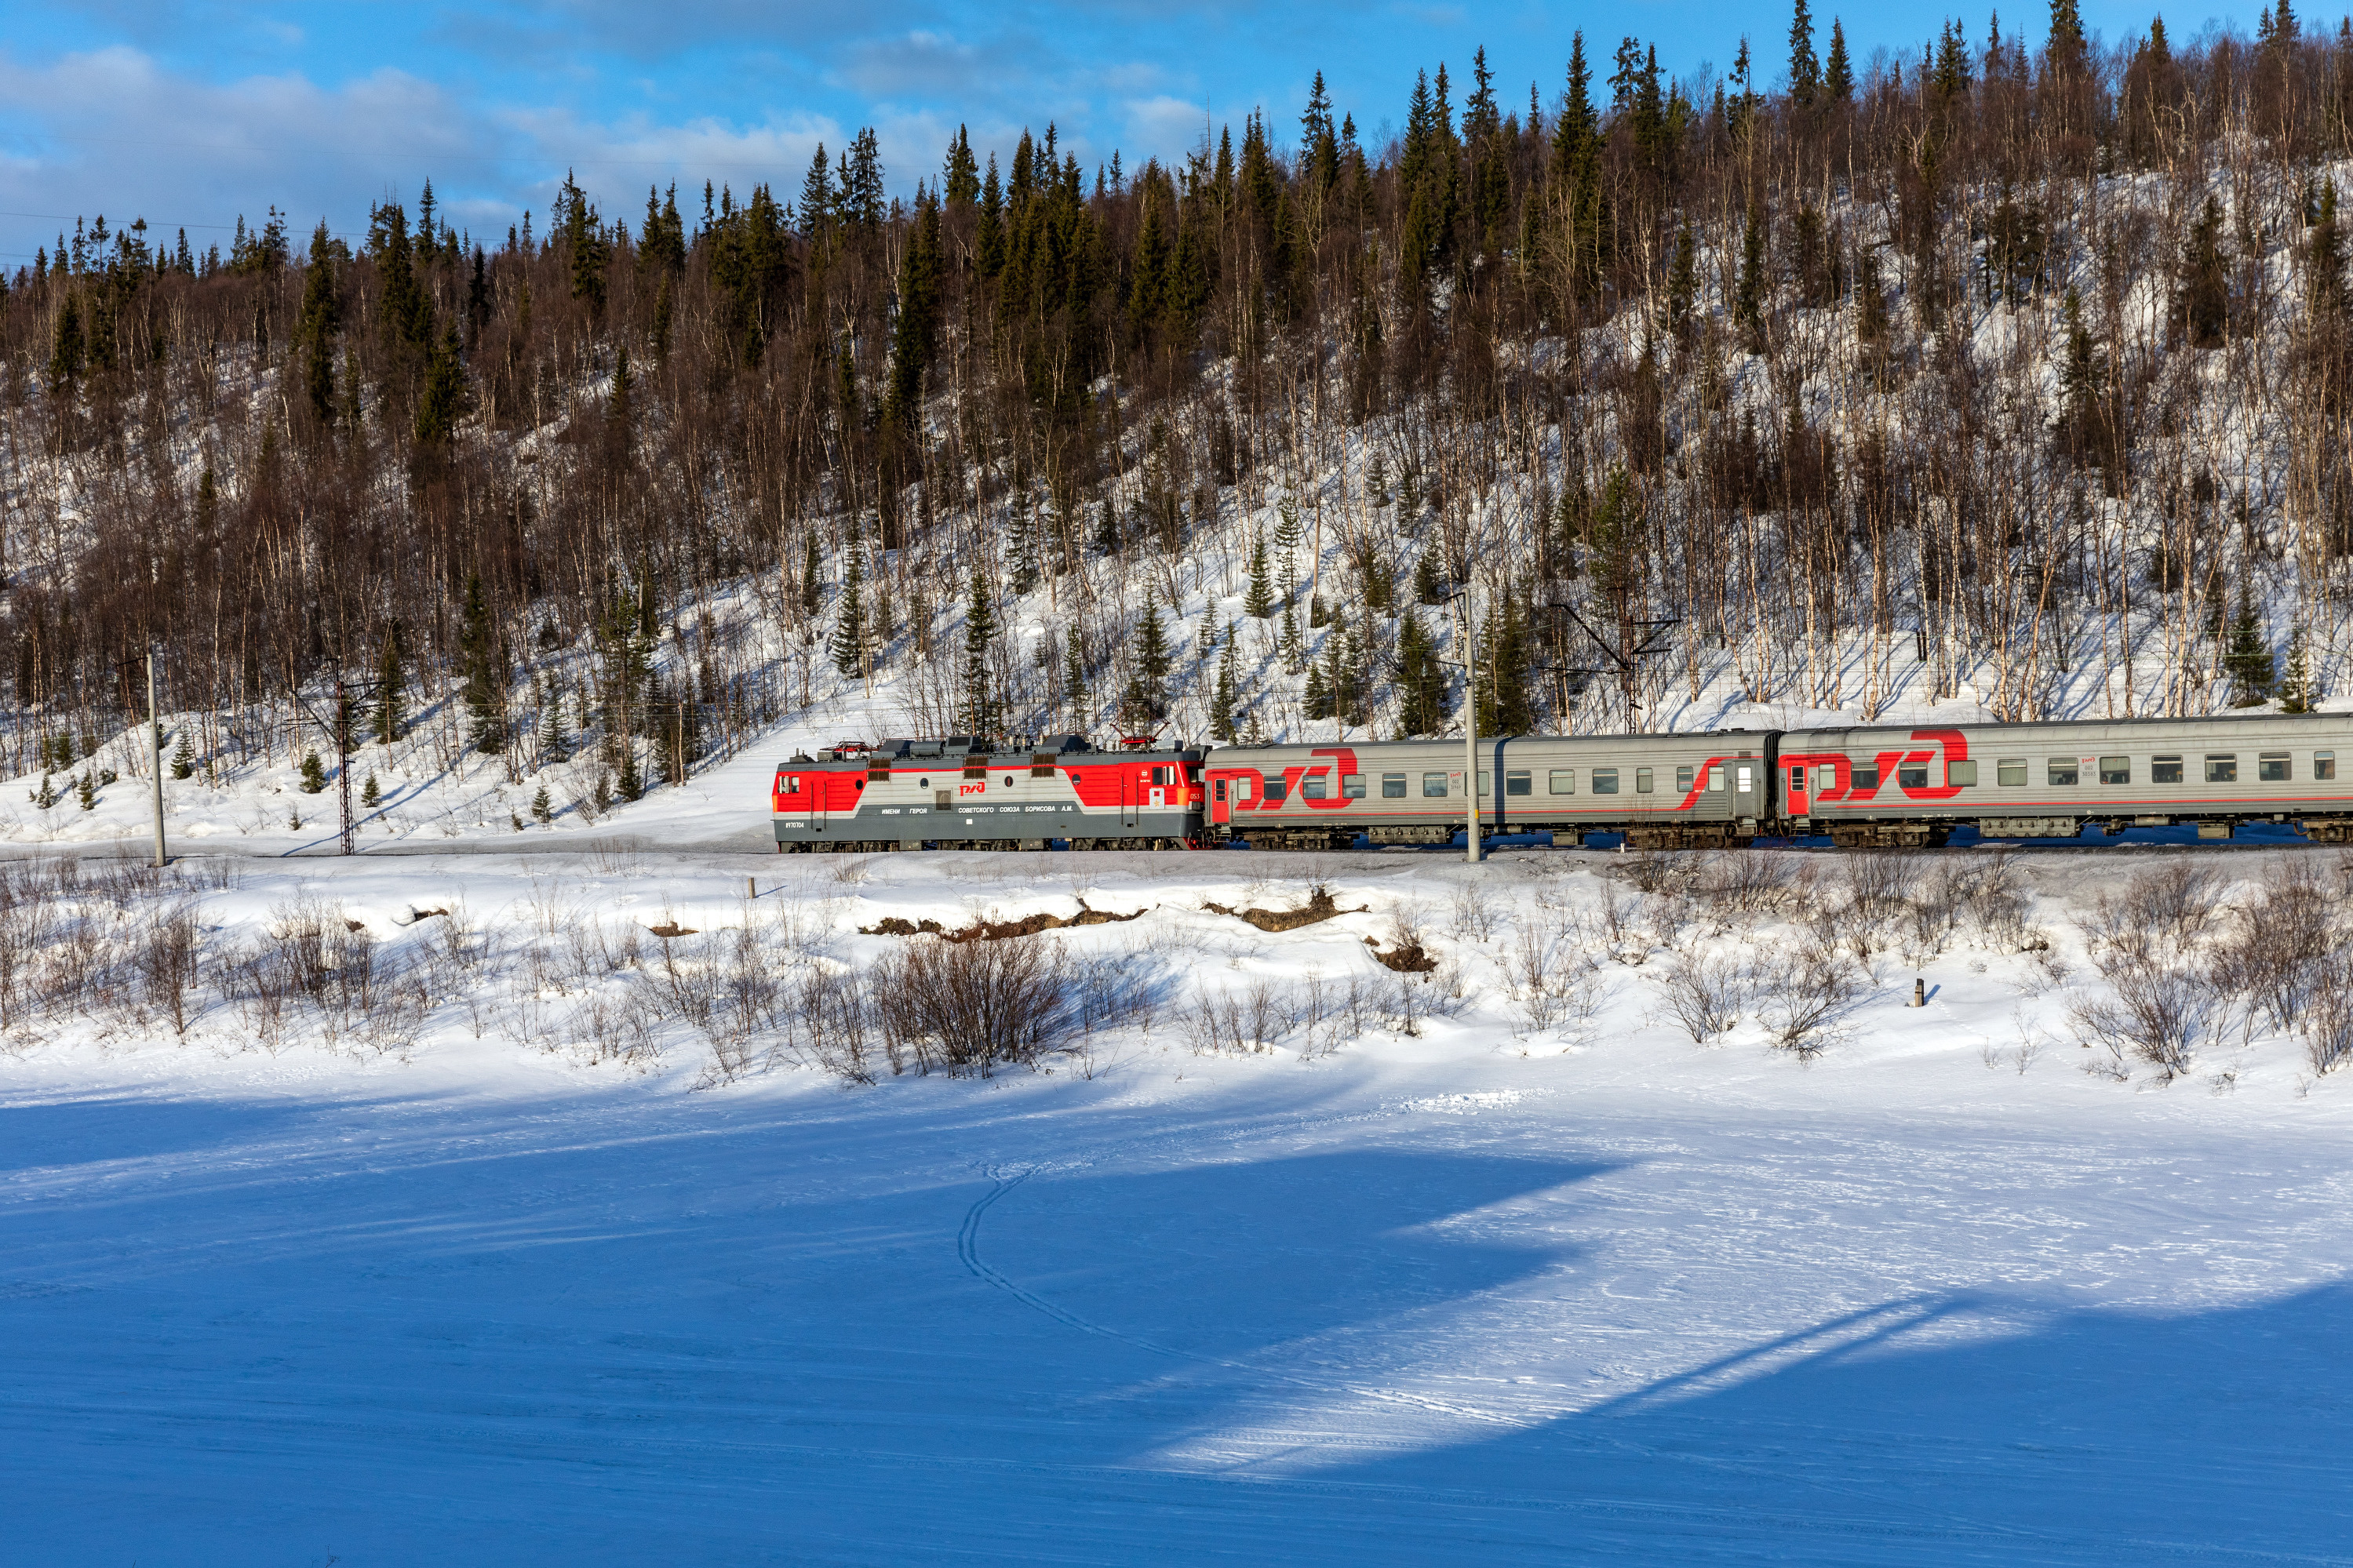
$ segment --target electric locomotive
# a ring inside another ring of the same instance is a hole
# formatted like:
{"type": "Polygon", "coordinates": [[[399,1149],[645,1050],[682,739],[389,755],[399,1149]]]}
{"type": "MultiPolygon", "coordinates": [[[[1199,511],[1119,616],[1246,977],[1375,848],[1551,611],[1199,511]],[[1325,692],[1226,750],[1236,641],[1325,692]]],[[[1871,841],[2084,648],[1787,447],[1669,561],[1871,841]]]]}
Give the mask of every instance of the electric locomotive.
{"type": "Polygon", "coordinates": [[[779,853],[966,848],[1043,849],[1058,839],[1073,847],[1177,848],[1201,838],[1200,749],[1155,749],[1146,742],[1110,752],[1096,750],[1082,734],[1056,734],[1022,741],[968,736],[842,743],[779,766],[771,787],[775,830],[779,853]]]}

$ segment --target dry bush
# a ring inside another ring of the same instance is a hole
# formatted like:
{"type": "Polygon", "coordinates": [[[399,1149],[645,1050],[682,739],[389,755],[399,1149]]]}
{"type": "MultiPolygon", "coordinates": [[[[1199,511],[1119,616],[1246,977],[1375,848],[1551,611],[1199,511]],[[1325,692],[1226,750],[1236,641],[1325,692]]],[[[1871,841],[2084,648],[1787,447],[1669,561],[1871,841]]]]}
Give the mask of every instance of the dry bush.
{"type": "Polygon", "coordinates": [[[194,900],[178,900],[153,912],[142,928],[138,963],[145,1002],[168,1021],[177,1036],[185,1037],[196,1009],[192,992],[195,983],[198,926],[194,900]]]}
{"type": "Polygon", "coordinates": [[[2300,1023],[2309,1064],[2316,1074],[2327,1074],[2353,1060],[2353,956],[2335,952],[2318,967],[2300,1023]]]}
{"type": "Polygon", "coordinates": [[[1698,881],[1706,868],[1704,858],[1686,851],[1636,850],[1625,855],[1622,875],[1640,893],[1650,894],[1662,892],[1686,893],[1698,881]]]}
{"type": "Polygon", "coordinates": [[[2337,933],[2332,896],[2315,867],[2306,858],[2275,861],[2250,903],[2232,910],[2228,928],[2214,944],[2206,970],[2217,992],[2236,1001],[2242,1010],[2245,1033],[2251,1035],[2259,1017],[2278,1034],[2294,1028],[2322,978],[2322,969],[2335,949],[2337,933]]]}
{"type": "Polygon", "coordinates": [[[2136,874],[2115,896],[2102,895],[2091,915],[2079,922],[2096,962],[2106,960],[2147,963],[2170,961],[2208,935],[2222,889],[2222,878],[2210,868],[2183,861],[2136,874]]]}
{"type": "Polygon", "coordinates": [[[1811,945],[1759,967],[1753,982],[1763,1001],[1758,1020],[1772,1036],[1775,1047],[1808,1059],[1820,1053],[1829,1044],[1837,1026],[1854,1010],[1866,994],[1862,975],[1833,948],[1811,945]]]}
{"type": "Polygon", "coordinates": [[[907,1054],[918,1073],[985,1074],[999,1064],[1032,1065],[1063,1046],[1076,1027],[1069,995],[1074,979],[1066,951],[1054,938],[1036,937],[993,942],[950,943],[922,938],[884,957],[872,970],[872,984],[880,1021],[892,1047],[907,1054]]]}
{"type": "MultiPolygon", "coordinates": [[[[1870,849],[1849,852],[1841,858],[1845,911],[1858,930],[1877,935],[1894,927],[1903,918],[1918,888],[1922,858],[1913,851],[1899,849],[1870,849]]],[[[1874,941],[1874,948],[1886,946],[1884,941],[1874,941]]]]}
{"type": "Polygon", "coordinates": [[[1695,1045],[1704,1046],[1736,1026],[1750,994],[1750,978],[1742,965],[1726,956],[1690,952],[1676,955],[1660,973],[1659,980],[1668,1009],[1695,1045]]]}
{"type": "Polygon", "coordinates": [[[2156,1067],[2166,1082],[2189,1069],[2196,1047],[2213,1032],[2220,1000],[2204,976],[2191,972],[2143,963],[2121,963],[2105,972],[2112,992],[2110,997],[2080,997],[2068,1006],[2068,1018],[2084,1044],[2105,1047],[2117,1063],[2133,1057],[2156,1067]]]}
{"type": "Polygon", "coordinates": [[[1269,1053],[1300,1024],[1303,1011],[1293,985],[1261,979],[1242,989],[1218,992],[1201,991],[1180,1017],[1180,1029],[1196,1055],[1269,1053]]]}
{"type": "Polygon", "coordinates": [[[1718,855],[1706,861],[1694,885],[1694,893],[1722,930],[1765,914],[1778,912],[1790,902],[1797,864],[1786,856],[1753,851],[1718,855]]]}
{"type": "Polygon", "coordinates": [[[657,1031],[660,1019],[659,1008],[646,995],[640,984],[628,982],[614,994],[594,997],[574,1011],[572,1026],[580,1035],[583,1058],[591,1064],[647,1065],[658,1059],[660,1054],[657,1031]]]}
{"type": "Polygon", "coordinates": [[[1580,1031],[1589,1025],[1606,998],[1607,988],[1598,935],[1587,922],[1565,921],[1547,924],[1523,922],[1504,962],[1511,994],[1533,1031],[1542,1032],[1559,1027],[1580,1031]]]}
{"type": "Polygon", "coordinates": [[[1484,884],[1477,880],[1467,880],[1457,885],[1452,895],[1452,934],[1458,938],[1484,944],[1492,940],[1497,911],[1496,900],[1484,884]]]}

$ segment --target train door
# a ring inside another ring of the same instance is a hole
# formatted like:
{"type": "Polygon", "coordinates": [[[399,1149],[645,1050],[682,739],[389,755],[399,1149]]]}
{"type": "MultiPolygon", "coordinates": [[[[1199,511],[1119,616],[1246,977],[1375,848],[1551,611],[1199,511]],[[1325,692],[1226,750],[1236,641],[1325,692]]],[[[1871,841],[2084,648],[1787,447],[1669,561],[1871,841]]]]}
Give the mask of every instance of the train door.
{"type": "Polygon", "coordinates": [[[1138,814],[1138,769],[1123,769],[1120,773],[1120,793],[1122,827],[1134,828],[1139,826],[1138,814]]]}
{"type": "Polygon", "coordinates": [[[1167,783],[1176,771],[1173,767],[1153,767],[1150,773],[1150,780],[1146,800],[1148,806],[1155,809],[1165,809],[1167,804],[1167,783]]]}
{"type": "Polygon", "coordinates": [[[1765,815],[1763,805],[1768,782],[1764,763],[1756,757],[1744,755],[1734,759],[1725,764],[1732,782],[1732,807],[1734,817],[1741,819],[1757,819],[1765,815]]]}
{"type": "Polygon", "coordinates": [[[1803,763],[1788,764],[1788,813],[1794,816],[1804,816],[1810,814],[1810,794],[1808,788],[1808,768],[1803,763]]]}
{"type": "Polygon", "coordinates": [[[833,775],[826,773],[815,773],[804,776],[810,827],[820,832],[826,827],[828,820],[828,805],[833,775]]]}
{"type": "Polygon", "coordinates": [[[1210,782],[1208,810],[1208,820],[1214,824],[1225,824],[1230,821],[1229,795],[1229,780],[1223,776],[1214,776],[1210,782]]]}

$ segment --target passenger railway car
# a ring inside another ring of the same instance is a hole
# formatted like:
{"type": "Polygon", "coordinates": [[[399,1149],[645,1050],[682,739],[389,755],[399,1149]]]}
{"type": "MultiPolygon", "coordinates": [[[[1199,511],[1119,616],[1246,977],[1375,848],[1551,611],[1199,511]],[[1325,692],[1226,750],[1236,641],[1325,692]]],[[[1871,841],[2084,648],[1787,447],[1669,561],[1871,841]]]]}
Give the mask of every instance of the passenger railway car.
{"type": "Polygon", "coordinates": [[[1465,780],[1466,752],[1461,742],[1367,742],[1360,745],[1222,747],[1211,752],[1206,767],[1208,835],[1266,847],[1343,847],[1363,834],[1373,845],[1444,843],[1465,827],[1469,789],[1480,795],[1482,832],[1623,833],[1639,847],[1744,845],[1769,827],[1772,752],[1770,734],[1732,731],[1628,736],[1513,737],[1479,741],[1476,779],[1465,780]]]}
{"type": "Polygon", "coordinates": [[[1096,751],[1079,735],[1052,735],[1023,747],[972,737],[847,743],[780,765],[774,778],[772,805],[779,853],[992,847],[1041,849],[1059,839],[1074,847],[1175,848],[1198,842],[1201,833],[1200,751],[1195,749],[1096,751]]]}
{"type": "Polygon", "coordinates": [[[2089,823],[2116,833],[2131,827],[2195,823],[2201,837],[2229,837],[2237,824],[2262,821],[2301,824],[2313,839],[2338,843],[2353,837],[2353,785],[2338,777],[2339,758],[2353,759],[2353,715],[2269,715],[2032,724],[1815,730],[1778,733],[1776,795],[1789,832],[1829,835],[1840,846],[1942,844],[1954,827],[1971,824],[1989,837],[2073,837],[2089,823]]]}
{"type": "Polygon", "coordinates": [[[2075,837],[2087,824],[2108,829],[2194,823],[2201,837],[2228,837],[2245,822],[2295,823],[2319,842],[2353,842],[2353,781],[2339,781],[2338,759],[2353,760],[2353,715],[2237,715],[2197,719],[1571,737],[1516,736],[1482,740],[1469,778],[1461,742],[1100,750],[1074,733],[1020,746],[967,737],[842,744],[778,768],[772,802],[778,850],[968,847],[1179,848],[1229,842],[1288,849],[1446,843],[1464,826],[1470,791],[1479,795],[1482,833],[1552,832],[1557,843],[1617,833],[1636,847],[1743,847],[1759,837],[1829,837],[1841,847],[1938,845],[1965,825],[1989,837],[2075,837]]]}

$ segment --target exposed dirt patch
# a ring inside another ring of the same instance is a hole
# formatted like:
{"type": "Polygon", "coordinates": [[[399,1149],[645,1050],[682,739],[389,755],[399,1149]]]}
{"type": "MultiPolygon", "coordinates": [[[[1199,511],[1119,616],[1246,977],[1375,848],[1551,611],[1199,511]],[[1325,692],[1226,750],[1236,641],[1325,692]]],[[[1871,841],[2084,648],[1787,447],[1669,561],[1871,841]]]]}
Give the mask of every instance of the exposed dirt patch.
{"type": "Polygon", "coordinates": [[[1364,909],[1345,910],[1337,906],[1328,887],[1318,884],[1313,888],[1307,904],[1296,910],[1275,910],[1255,908],[1241,910],[1205,901],[1204,908],[1211,911],[1240,919],[1263,931],[1273,932],[1287,931],[1330,920],[1343,914],[1367,912],[1364,909]]]}
{"type": "Polygon", "coordinates": [[[1132,921],[1148,910],[1141,910],[1126,914],[1092,910],[1082,900],[1079,913],[1066,918],[1041,911],[1009,921],[977,921],[966,926],[951,930],[932,919],[911,921],[900,917],[887,917],[873,926],[860,928],[861,933],[907,937],[932,933],[951,943],[1012,939],[1057,929],[1132,921]]]}
{"type": "Polygon", "coordinates": [[[1411,941],[1386,952],[1381,951],[1376,939],[1366,938],[1366,943],[1377,962],[1395,972],[1411,973],[1428,973],[1439,968],[1439,960],[1426,950],[1419,941],[1411,941]]]}
{"type": "Polygon", "coordinates": [[[650,933],[664,940],[698,933],[696,928],[688,928],[672,921],[659,925],[649,927],[650,933]]]}

